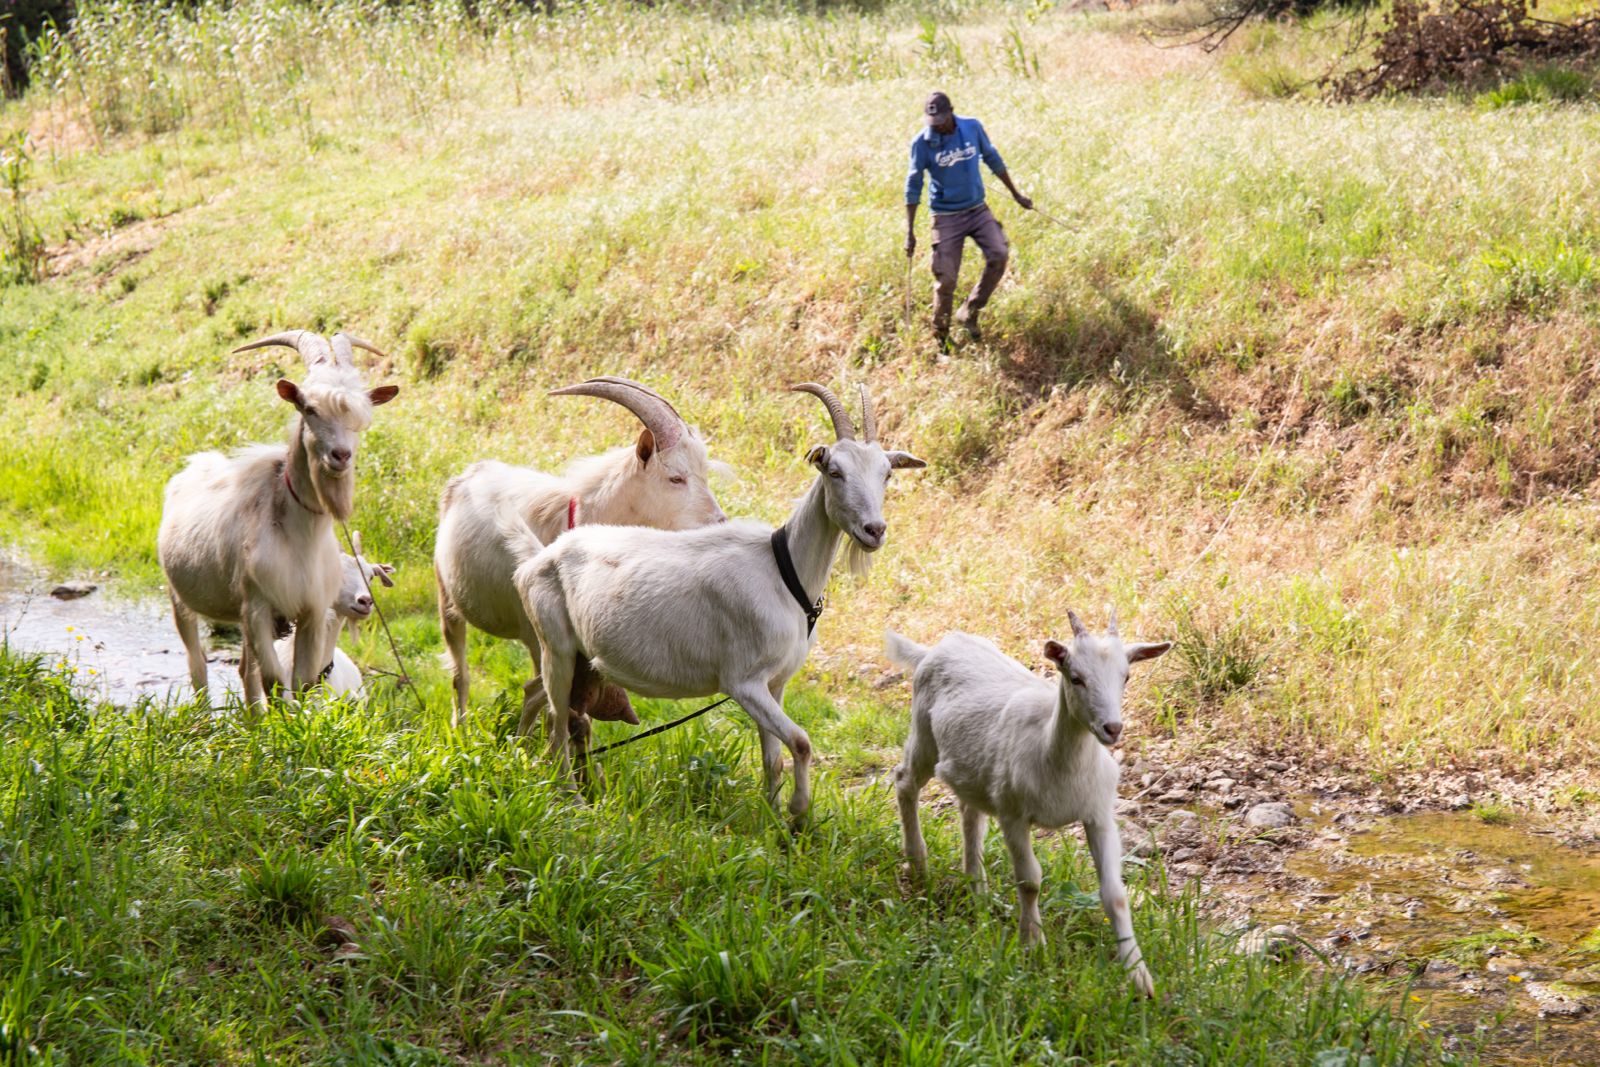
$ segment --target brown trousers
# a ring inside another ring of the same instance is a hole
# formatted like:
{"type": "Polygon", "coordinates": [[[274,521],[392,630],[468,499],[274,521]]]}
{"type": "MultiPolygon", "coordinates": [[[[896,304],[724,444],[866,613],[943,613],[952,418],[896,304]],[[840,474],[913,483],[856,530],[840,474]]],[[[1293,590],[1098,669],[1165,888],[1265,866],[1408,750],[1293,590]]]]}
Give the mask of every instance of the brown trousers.
{"type": "Polygon", "coordinates": [[[1009,244],[1000,222],[984,203],[963,211],[932,216],[931,268],[936,280],[934,326],[936,332],[943,334],[949,330],[954,297],[966,238],[972,238],[984,255],[985,266],[980,280],[966,301],[966,306],[975,312],[985,306],[1004,273],[1009,255],[1009,244]]]}

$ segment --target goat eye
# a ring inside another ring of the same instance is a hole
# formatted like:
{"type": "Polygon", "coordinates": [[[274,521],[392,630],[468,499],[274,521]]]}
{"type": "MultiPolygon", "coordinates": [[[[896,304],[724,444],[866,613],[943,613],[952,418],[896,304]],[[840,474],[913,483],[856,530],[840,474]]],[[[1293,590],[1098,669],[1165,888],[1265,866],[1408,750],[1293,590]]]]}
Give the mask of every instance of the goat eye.
{"type": "Polygon", "coordinates": [[[686,484],[686,478],[683,476],[674,475],[669,478],[669,483],[676,485],[681,485],[686,484]]]}
{"type": "Polygon", "coordinates": [[[829,477],[837,480],[843,478],[843,472],[837,468],[830,468],[828,472],[829,477]]]}
{"type": "Polygon", "coordinates": [[[1075,672],[1069,675],[1070,680],[1073,685],[1081,687],[1085,685],[1084,677],[1075,672]]]}
{"type": "Polygon", "coordinates": [[[303,409],[303,414],[308,417],[317,417],[317,410],[313,407],[308,406],[303,409]]]}

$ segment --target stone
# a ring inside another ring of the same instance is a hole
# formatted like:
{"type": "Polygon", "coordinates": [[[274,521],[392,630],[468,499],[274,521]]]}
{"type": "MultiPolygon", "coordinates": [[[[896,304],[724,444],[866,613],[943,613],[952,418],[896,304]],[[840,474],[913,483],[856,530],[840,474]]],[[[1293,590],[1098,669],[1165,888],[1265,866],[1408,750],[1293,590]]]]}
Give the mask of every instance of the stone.
{"type": "Polygon", "coordinates": [[[1261,763],[1261,767],[1266,770],[1280,773],[1288,770],[1288,764],[1282,761],[1274,760],[1266,760],[1261,763]]]}
{"type": "Polygon", "coordinates": [[[1155,840],[1150,832],[1136,823],[1124,820],[1119,822],[1121,838],[1125,854],[1146,859],[1156,854],[1157,850],[1155,840]]]}
{"type": "Polygon", "coordinates": [[[1526,987],[1527,992],[1537,1005],[1540,1017],[1571,1017],[1583,1014],[1592,1007],[1595,998],[1584,990],[1558,982],[1544,983],[1529,982],[1526,987]]]}
{"type": "Polygon", "coordinates": [[[1181,790],[1173,790],[1163,794],[1157,798],[1158,802],[1165,803],[1183,803],[1188,801],[1188,792],[1185,788],[1181,790]]]}
{"type": "Polygon", "coordinates": [[[1297,938],[1294,930],[1286,925],[1276,925],[1269,927],[1259,927],[1246,931],[1238,943],[1238,949],[1242,954],[1257,955],[1273,959],[1286,959],[1294,954],[1294,945],[1297,938]]]}
{"type": "Polygon", "coordinates": [[[77,599],[89,595],[97,589],[97,584],[84,581],[74,581],[56,585],[51,591],[50,595],[56,599],[65,600],[77,599]]]}
{"type": "Polygon", "coordinates": [[[1291,825],[1295,820],[1290,804],[1283,802],[1267,802],[1254,805],[1245,813],[1244,822],[1247,827],[1262,829],[1280,829],[1291,825]]]}
{"type": "Polygon", "coordinates": [[[1424,970],[1426,976],[1442,980],[1452,980],[1460,977],[1465,973],[1462,967],[1450,960],[1439,958],[1427,960],[1424,970]]]}
{"type": "Polygon", "coordinates": [[[1449,799],[1447,803],[1448,807],[1452,810],[1462,810],[1471,807],[1471,799],[1467,794],[1463,793],[1454,796],[1449,799]]]}
{"type": "Polygon", "coordinates": [[[1181,847],[1172,852],[1169,858],[1170,862],[1177,864],[1184,863],[1190,860],[1197,855],[1198,850],[1191,847],[1181,847]]]}
{"type": "Polygon", "coordinates": [[[1204,786],[1205,790],[1225,792],[1229,791],[1236,784],[1236,780],[1231,778],[1218,778],[1207,781],[1204,786]]]}
{"type": "Polygon", "coordinates": [[[898,684],[905,680],[904,671],[891,669],[883,671],[871,685],[876,690],[882,690],[898,684]]]}
{"type": "Polygon", "coordinates": [[[1114,813],[1119,816],[1136,817],[1142,812],[1142,806],[1138,801],[1125,798],[1118,798],[1114,805],[1114,813]]]}
{"type": "Polygon", "coordinates": [[[1222,798],[1222,803],[1225,808],[1231,809],[1235,809],[1242,806],[1247,802],[1247,798],[1243,795],[1237,794],[1232,794],[1222,798]]]}

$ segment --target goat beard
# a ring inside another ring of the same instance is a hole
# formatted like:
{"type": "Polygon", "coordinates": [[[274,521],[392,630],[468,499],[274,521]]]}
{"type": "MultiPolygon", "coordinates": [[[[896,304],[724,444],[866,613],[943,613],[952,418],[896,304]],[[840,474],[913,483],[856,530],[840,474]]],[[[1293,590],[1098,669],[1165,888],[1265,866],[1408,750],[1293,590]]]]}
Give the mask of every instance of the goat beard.
{"type": "Polygon", "coordinates": [[[847,537],[844,553],[845,563],[851,575],[858,579],[864,579],[869,573],[875,554],[864,548],[852,537],[847,537]]]}
{"type": "Polygon", "coordinates": [[[313,480],[317,495],[325,511],[336,521],[346,521],[353,510],[354,466],[337,475],[327,471],[319,465],[313,465],[313,480]]]}

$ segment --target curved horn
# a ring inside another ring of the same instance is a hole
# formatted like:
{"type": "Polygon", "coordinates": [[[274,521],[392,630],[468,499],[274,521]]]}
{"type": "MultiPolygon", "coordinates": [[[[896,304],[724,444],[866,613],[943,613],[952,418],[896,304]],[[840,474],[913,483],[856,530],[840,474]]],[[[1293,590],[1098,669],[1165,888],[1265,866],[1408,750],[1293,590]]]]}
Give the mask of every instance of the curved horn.
{"type": "Polygon", "coordinates": [[[331,338],[333,354],[337,362],[347,366],[353,366],[353,348],[359,348],[387,359],[386,354],[371,344],[354,335],[340,331],[331,338]]]}
{"type": "Polygon", "coordinates": [[[873,405],[865,385],[858,385],[862,408],[862,432],[864,441],[868,443],[876,442],[877,438],[876,420],[873,405]]]}
{"type": "Polygon", "coordinates": [[[790,391],[809,393],[819,398],[825,405],[831,417],[837,440],[856,440],[856,429],[843,404],[827,387],[814,382],[804,382],[790,386],[790,391]]]}
{"type": "Polygon", "coordinates": [[[602,382],[623,385],[640,391],[661,401],[680,421],[684,421],[673,405],[664,397],[652,388],[633,380],[616,376],[602,375],[588,380],[592,382],[602,382]]]}
{"type": "Polygon", "coordinates": [[[550,391],[551,396],[574,395],[591,396],[610,400],[626,408],[636,415],[653,436],[657,451],[663,451],[675,445],[684,432],[684,422],[670,404],[649,389],[627,379],[609,377],[590,379],[582,383],[550,391]]]}
{"type": "Polygon", "coordinates": [[[327,341],[316,333],[305,330],[294,330],[272,335],[232,350],[236,353],[272,346],[280,346],[293,348],[302,356],[309,368],[333,360],[333,353],[327,341]]]}
{"type": "Polygon", "coordinates": [[[1119,637],[1118,626],[1118,618],[1116,609],[1114,605],[1107,605],[1108,617],[1107,632],[1110,637],[1119,637]]]}
{"type": "Polygon", "coordinates": [[[1078,638],[1085,638],[1089,636],[1089,632],[1081,620],[1074,611],[1068,609],[1068,619],[1074,634],[1078,638]]]}

